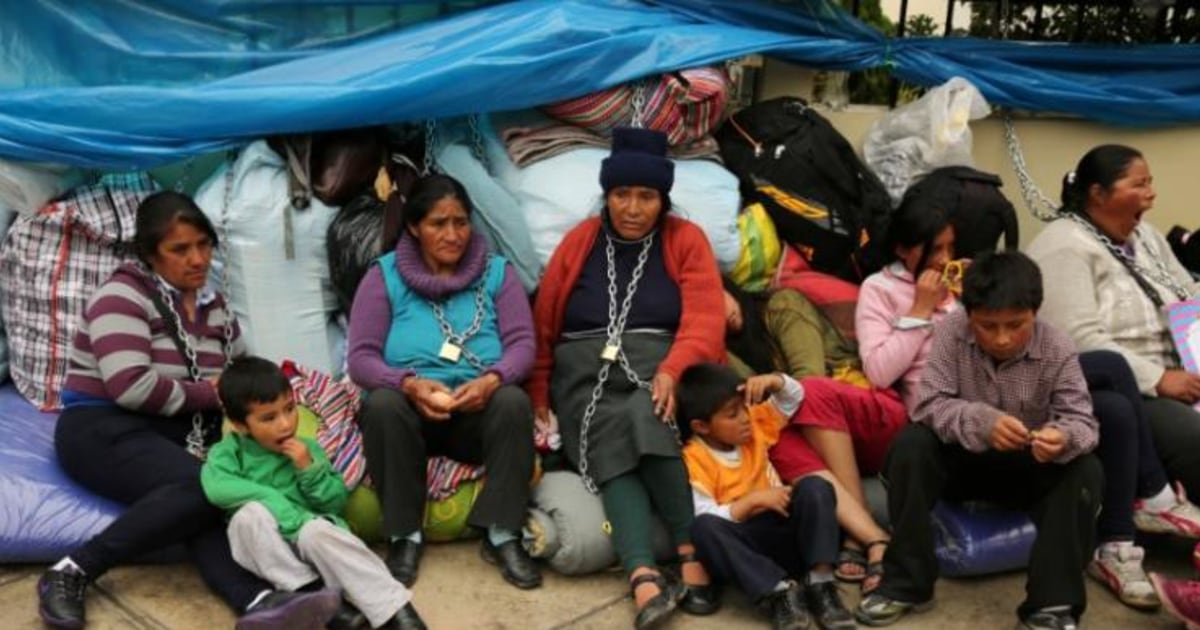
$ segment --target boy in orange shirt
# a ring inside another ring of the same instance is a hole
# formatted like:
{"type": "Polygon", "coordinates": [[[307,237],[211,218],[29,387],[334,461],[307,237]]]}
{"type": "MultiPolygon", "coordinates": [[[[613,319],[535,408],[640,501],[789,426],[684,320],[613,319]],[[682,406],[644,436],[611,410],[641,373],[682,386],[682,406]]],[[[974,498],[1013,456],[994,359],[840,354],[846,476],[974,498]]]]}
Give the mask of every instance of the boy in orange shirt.
{"type": "Polygon", "coordinates": [[[727,366],[700,363],[682,373],[676,392],[681,433],[685,441],[683,453],[693,491],[696,518],[691,532],[698,557],[717,579],[736,582],[772,620],[773,628],[795,630],[809,627],[810,615],[826,630],[854,628],[853,618],[842,602],[831,573],[838,552],[839,532],[835,514],[836,500],[832,485],[818,476],[802,477],[793,488],[784,485],[768,459],[768,449],[778,441],[781,429],[803,400],[803,387],[788,375],[774,374],[752,377],[744,382],[727,366]]]}

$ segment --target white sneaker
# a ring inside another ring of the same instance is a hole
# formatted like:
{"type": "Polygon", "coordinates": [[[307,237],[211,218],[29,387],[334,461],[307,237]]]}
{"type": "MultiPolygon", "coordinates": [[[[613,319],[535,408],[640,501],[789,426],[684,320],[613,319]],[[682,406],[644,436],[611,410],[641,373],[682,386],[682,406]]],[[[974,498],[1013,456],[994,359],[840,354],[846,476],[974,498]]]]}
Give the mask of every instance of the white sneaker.
{"type": "Polygon", "coordinates": [[[1115,546],[1102,545],[1087,568],[1087,573],[1104,584],[1126,605],[1136,609],[1153,610],[1160,606],[1161,602],[1142,566],[1145,551],[1140,547],[1131,544],[1115,546]]]}
{"type": "Polygon", "coordinates": [[[1137,530],[1149,533],[1164,533],[1192,539],[1200,538],[1200,508],[1188,500],[1181,484],[1176,483],[1175,488],[1177,500],[1172,507],[1164,511],[1152,511],[1147,509],[1143,500],[1139,499],[1134,504],[1133,522],[1137,530]]]}

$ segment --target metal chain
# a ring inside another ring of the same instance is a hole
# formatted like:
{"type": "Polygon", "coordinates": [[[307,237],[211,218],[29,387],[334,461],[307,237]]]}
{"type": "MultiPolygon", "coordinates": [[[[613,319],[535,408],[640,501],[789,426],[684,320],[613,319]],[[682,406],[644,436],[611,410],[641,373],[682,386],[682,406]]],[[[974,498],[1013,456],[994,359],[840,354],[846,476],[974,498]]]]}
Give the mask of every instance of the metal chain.
{"type": "MultiPolygon", "coordinates": [[[[485,310],[485,283],[482,277],[477,284],[474,301],[475,312],[471,323],[467,329],[459,334],[454,333],[453,329],[444,312],[442,301],[430,302],[433,312],[445,341],[454,344],[471,366],[483,372],[486,367],[480,358],[466,347],[466,342],[477,334],[482,327],[485,310]]],[[[490,256],[487,263],[490,264],[490,256]]]]}
{"type": "Polygon", "coordinates": [[[485,170],[490,170],[488,159],[480,126],[480,114],[472,114],[468,118],[471,140],[471,149],[472,153],[483,166],[485,170]]]}
{"type": "MultiPolygon", "coordinates": [[[[172,316],[177,336],[184,348],[185,359],[189,378],[194,382],[203,381],[198,362],[198,355],[191,340],[191,336],[186,330],[176,307],[174,298],[165,281],[158,275],[147,269],[146,271],[153,275],[158,293],[172,316]]],[[[207,430],[204,414],[197,410],[192,416],[192,426],[185,439],[187,452],[202,460],[206,457],[205,437],[207,430]]],[[[228,367],[231,360],[232,336],[231,314],[226,309],[222,343],[225,360],[224,366],[228,367]]]]}
{"type": "Polygon", "coordinates": [[[435,172],[436,165],[435,163],[434,154],[436,147],[436,121],[428,118],[425,122],[424,132],[425,148],[423,163],[422,178],[435,172]]]}
{"type": "MultiPolygon", "coordinates": [[[[641,389],[651,390],[651,384],[638,376],[630,365],[621,346],[621,340],[632,304],[632,300],[644,271],[654,239],[655,234],[651,233],[644,241],[618,314],[617,299],[617,279],[615,259],[615,249],[612,237],[606,234],[605,250],[607,267],[608,293],[608,323],[606,331],[606,347],[615,347],[617,353],[615,358],[629,380],[641,389]]],[[[581,419],[579,450],[579,471],[586,489],[593,494],[598,494],[599,489],[589,474],[589,466],[587,456],[590,426],[609,376],[612,361],[602,357],[602,364],[588,404],[581,419]]],[[[670,426],[675,430],[673,421],[670,426]]]]}
{"type": "MultiPolygon", "coordinates": [[[[229,225],[229,218],[232,202],[234,183],[234,168],[237,156],[237,151],[231,150],[226,155],[227,168],[224,180],[224,190],[222,206],[218,221],[221,261],[220,279],[221,291],[225,300],[226,317],[224,324],[224,334],[227,339],[233,339],[233,326],[234,318],[229,277],[230,261],[232,249],[229,225]]],[[[233,349],[231,343],[225,345],[226,365],[231,362],[233,349]]]]}
{"type": "Polygon", "coordinates": [[[1160,257],[1152,257],[1154,261],[1154,269],[1148,269],[1140,265],[1124,248],[1120,247],[1094,225],[1076,213],[1072,212],[1066,215],[1086,230],[1115,256],[1131,268],[1172,291],[1180,301],[1190,299],[1190,292],[1184,287],[1169,273],[1160,257]]]}
{"type": "Polygon", "coordinates": [[[1010,114],[1006,112],[1003,117],[1005,137],[1010,160],[1017,176],[1023,199],[1029,211],[1037,218],[1043,221],[1050,221],[1059,217],[1059,209],[1057,204],[1047,196],[1037,185],[1029,173],[1023,154],[1022,148],[1016,135],[1014,123],[1010,114]]]}
{"type": "Polygon", "coordinates": [[[649,79],[645,79],[633,82],[632,87],[633,92],[632,97],[632,110],[630,123],[631,127],[640,128],[644,127],[645,92],[648,84],[649,79]]]}

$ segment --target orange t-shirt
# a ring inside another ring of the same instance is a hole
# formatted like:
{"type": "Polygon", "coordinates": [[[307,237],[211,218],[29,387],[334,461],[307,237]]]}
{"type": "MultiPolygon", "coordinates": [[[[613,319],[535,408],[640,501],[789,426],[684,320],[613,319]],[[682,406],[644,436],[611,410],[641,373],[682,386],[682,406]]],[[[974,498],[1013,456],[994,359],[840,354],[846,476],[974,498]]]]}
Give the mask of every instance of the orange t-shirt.
{"type": "Polygon", "coordinates": [[[682,450],[683,458],[688,470],[690,481],[694,487],[712,498],[720,505],[728,504],[754,491],[783,485],[768,457],[768,449],[777,442],[786,419],[770,400],[750,407],[749,411],[752,427],[752,436],[748,442],[738,447],[740,451],[740,463],[731,463],[715,455],[699,436],[692,437],[682,450]]]}

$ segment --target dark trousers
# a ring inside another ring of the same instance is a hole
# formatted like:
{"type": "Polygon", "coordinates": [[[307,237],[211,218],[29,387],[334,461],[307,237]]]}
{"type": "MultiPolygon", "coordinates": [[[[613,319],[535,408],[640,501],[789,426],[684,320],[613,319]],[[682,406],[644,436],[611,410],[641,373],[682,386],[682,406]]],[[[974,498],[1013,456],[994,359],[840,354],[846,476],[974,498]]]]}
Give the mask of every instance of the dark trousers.
{"type": "Polygon", "coordinates": [[[527,512],[534,461],[532,408],[526,392],[515,386],[505,385],[496,390],[483,410],[473,413],[454,413],[447,421],[433,421],[423,418],[402,393],[392,389],[375,389],[368,396],[358,419],[363,430],[368,470],[379,493],[383,511],[383,533],[390,537],[405,536],[420,529],[427,495],[426,460],[429,455],[444,455],[460,462],[486,466],[486,481],[468,517],[468,523],[479,529],[494,525],[512,532],[519,532],[527,512]]]}
{"type": "Polygon", "coordinates": [[[599,489],[606,516],[612,528],[612,543],[625,571],[630,573],[639,568],[656,566],[652,540],[653,515],[657,514],[664,522],[673,543],[678,546],[691,543],[691,532],[694,516],[694,506],[685,465],[679,457],[643,456],[634,470],[603,482],[599,489]]]}
{"type": "Polygon", "coordinates": [[[1200,497],[1200,412],[1190,406],[1176,400],[1159,397],[1145,399],[1144,405],[1156,449],[1170,478],[1182,482],[1188,497],[1200,497]]]}
{"type": "Polygon", "coordinates": [[[787,517],[771,511],[758,514],[742,522],[735,522],[710,514],[697,516],[692,528],[692,536],[699,558],[716,579],[735,582],[754,602],[770,594],[779,582],[792,577],[802,581],[805,574],[816,564],[833,564],[838,551],[839,529],[836,520],[836,498],[832,485],[823,479],[811,476],[799,480],[793,489],[787,517]]]}
{"type": "Polygon", "coordinates": [[[1028,509],[1038,532],[1030,558],[1025,600],[1017,610],[1021,617],[1048,606],[1069,605],[1077,619],[1083,613],[1086,603],[1083,569],[1094,546],[1096,516],[1100,506],[1103,487],[1103,471],[1096,456],[1082,455],[1065,464],[1038,464],[1028,451],[970,453],[957,444],[944,444],[926,425],[914,424],[902,430],[890,449],[884,470],[893,536],[884,558],[885,570],[879,593],[906,602],[923,602],[932,598],[938,571],[930,513],[937,500],[985,499],[1011,508],[1028,509]]]}
{"type": "Polygon", "coordinates": [[[61,415],[56,426],[55,443],[58,460],[69,476],[95,493],[129,505],[125,511],[103,531],[69,556],[94,580],[113,566],[178,543],[183,543],[207,585],[237,611],[242,612],[259,593],[273,587],[237,565],[233,560],[221,510],[208,503],[200,484],[201,462],[182,448],[191,421],[143,416],[110,405],[67,409],[61,415]]]}
{"type": "Polygon", "coordinates": [[[1101,463],[1105,476],[1105,490],[1102,509],[1097,524],[1099,542],[1134,540],[1133,505],[1136,498],[1150,496],[1162,489],[1167,483],[1166,473],[1156,450],[1140,392],[1133,374],[1124,358],[1116,352],[1100,350],[1081,353],[1080,362],[1093,400],[1094,414],[1099,424],[1100,442],[1095,452],[1101,463]]]}

